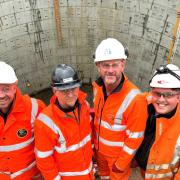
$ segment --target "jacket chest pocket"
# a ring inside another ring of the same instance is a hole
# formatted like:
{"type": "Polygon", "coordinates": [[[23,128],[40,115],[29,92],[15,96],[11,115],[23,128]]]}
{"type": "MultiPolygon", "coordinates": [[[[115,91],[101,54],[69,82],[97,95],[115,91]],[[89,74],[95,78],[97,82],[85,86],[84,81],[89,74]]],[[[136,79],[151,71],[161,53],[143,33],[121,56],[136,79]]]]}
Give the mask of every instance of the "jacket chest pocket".
{"type": "Polygon", "coordinates": [[[26,121],[22,121],[18,123],[13,124],[10,128],[9,126],[9,128],[5,134],[6,139],[8,139],[8,142],[13,144],[16,143],[20,143],[26,141],[27,141],[33,138],[34,134],[34,131],[30,123],[31,122],[26,121]]]}
{"type": "Polygon", "coordinates": [[[160,140],[158,144],[158,141],[157,143],[153,145],[153,157],[158,164],[167,163],[168,163],[172,162],[176,153],[175,150],[176,142],[173,138],[169,137],[165,137],[167,138],[163,138],[163,140],[160,140]]]}

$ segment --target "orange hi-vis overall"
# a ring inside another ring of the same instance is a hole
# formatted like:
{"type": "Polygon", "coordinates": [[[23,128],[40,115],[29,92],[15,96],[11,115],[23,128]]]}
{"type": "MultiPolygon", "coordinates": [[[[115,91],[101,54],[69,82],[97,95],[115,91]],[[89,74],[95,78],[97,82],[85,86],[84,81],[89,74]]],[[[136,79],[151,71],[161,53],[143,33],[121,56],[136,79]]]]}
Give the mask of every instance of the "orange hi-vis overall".
{"type": "Polygon", "coordinates": [[[178,105],[175,115],[174,115],[169,119],[162,117],[156,118],[156,133],[155,140],[150,150],[150,152],[145,173],[145,179],[148,180],[172,180],[170,179],[176,180],[180,180],[180,105],[178,105]]]}
{"type": "Polygon", "coordinates": [[[78,99],[79,105],[73,111],[69,112],[64,112],[54,103],[57,102],[56,96],[52,96],[50,105],[42,111],[35,122],[35,144],[37,161],[37,165],[41,171],[43,175],[46,180],[58,179],[67,180],[89,180],[93,179],[92,170],[92,158],[91,135],[90,110],[89,106],[85,100],[86,95],[80,91],[78,99]]]}
{"type": "Polygon", "coordinates": [[[94,99],[95,121],[94,119],[95,133],[95,140],[94,140],[96,152],[96,158],[100,173],[101,179],[128,179],[130,175],[130,164],[132,159],[134,155],[141,143],[143,139],[145,126],[147,117],[147,105],[146,98],[140,94],[140,92],[137,87],[128,81],[127,77],[124,77],[124,80],[120,87],[118,87],[105,99],[103,87],[103,82],[100,77],[96,82],[93,83],[94,99]],[[116,173],[112,172],[112,168],[113,162],[123,173],[116,173]]]}
{"type": "Polygon", "coordinates": [[[8,180],[12,179],[17,180],[29,180],[33,177],[37,175],[39,172],[36,166],[34,150],[34,121],[36,117],[39,113],[45,106],[42,101],[31,98],[27,95],[22,95],[19,90],[17,90],[16,97],[12,106],[12,108],[7,117],[6,123],[4,123],[4,119],[0,116],[0,180],[8,180]]]}

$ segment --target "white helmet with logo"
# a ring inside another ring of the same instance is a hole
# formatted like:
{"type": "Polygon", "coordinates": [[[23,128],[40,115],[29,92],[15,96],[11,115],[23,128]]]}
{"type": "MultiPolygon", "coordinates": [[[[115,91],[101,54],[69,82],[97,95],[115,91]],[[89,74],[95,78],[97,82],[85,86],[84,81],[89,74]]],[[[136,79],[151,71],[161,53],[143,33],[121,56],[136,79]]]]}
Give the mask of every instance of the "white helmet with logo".
{"type": "Polygon", "coordinates": [[[160,88],[180,88],[180,70],[176,65],[172,64],[167,64],[169,65],[161,65],[155,72],[151,80],[150,81],[150,85],[151,87],[160,88]]]}
{"type": "Polygon", "coordinates": [[[2,61],[0,61],[0,84],[12,84],[16,82],[17,80],[17,78],[13,68],[9,65],[6,63],[2,61]]]}
{"type": "Polygon", "coordinates": [[[101,42],[98,46],[95,53],[95,60],[93,61],[97,62],[110,60],[121,59],[127,59],[127,55],[126,54],[125,49],[121,43],[117,40],[113,38],[108,38],[102,41],[101,42]]]}

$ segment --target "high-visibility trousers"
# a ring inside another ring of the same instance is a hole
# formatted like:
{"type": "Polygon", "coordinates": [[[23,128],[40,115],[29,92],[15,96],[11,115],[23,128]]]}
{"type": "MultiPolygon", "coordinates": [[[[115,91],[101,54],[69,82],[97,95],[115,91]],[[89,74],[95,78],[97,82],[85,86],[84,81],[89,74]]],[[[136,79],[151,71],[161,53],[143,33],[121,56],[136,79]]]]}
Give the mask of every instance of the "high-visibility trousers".
{"type": "Polygon", "coordinates": [[[74,177],[76,176],[61,176],[61,180],[94,180],[94,177],[93,172],[88,173],[90,174],[79,176],[74,177]]]}
{"type": "Polygon", "coordinates": [[[95,153],[95,157],[97,162],[99,174],[101,178],[101,180],[128,180],[130,176],[131,172],[131,169],[129,168],[124,171],[121,173],[116,173],[112,171],[112,165],[113,165],[115,161],[116,163],[117,158],[113,158],[108,156],[106,156],[96,151],[95,153]]]}
{"type": "Polygon", "coordinates": [[[37,168],[33,168],[27,171],[22,173],[23,174],[18,175],[15,177],[13,177],[13,174],[6,172],[4,173],[0,172],[0,180],[12,180],[10,179],[17,180],[43,180],[43,179],[40,173],[37,168]]]}

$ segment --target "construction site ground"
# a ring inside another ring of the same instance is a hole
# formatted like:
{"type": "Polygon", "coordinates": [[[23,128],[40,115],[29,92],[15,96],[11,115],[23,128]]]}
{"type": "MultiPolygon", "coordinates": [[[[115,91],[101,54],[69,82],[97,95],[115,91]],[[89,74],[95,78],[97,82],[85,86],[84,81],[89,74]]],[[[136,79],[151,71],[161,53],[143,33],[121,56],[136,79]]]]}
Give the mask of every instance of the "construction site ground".
{"type": "MultiPolygon", "coordinates": [[[[133,168],[131,176],[129,179],[130,180],[143,180],[141,176],[139,168],[133,168]]],[[[96,179],[95,177],[95,180],[99,180],[101,179],[97,177],[96,179]]]]}

